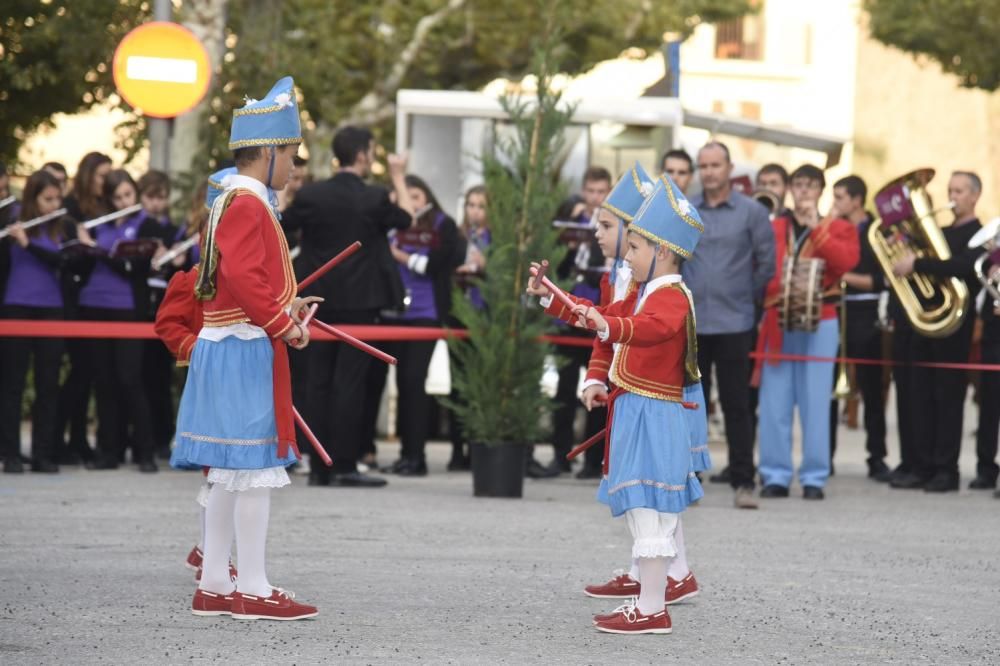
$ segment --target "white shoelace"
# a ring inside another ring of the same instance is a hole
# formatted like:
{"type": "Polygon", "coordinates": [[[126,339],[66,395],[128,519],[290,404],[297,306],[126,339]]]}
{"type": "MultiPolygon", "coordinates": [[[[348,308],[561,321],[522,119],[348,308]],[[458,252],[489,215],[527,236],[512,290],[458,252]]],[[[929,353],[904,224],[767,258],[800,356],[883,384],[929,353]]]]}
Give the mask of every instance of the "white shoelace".
{"type": "Polygon", "coordinates": [[[289,599],[290,600],[294,600],[295,596],[294,592],[275,586],[271,586],[273,591],[277,592],[279,595],[289,599]]]}
{"type": "Polygon", "coordinates": [[[625,618],[627,622],[632,623],[636,621],[637,617],[636,609],[637,609],[638,597],[632,597],[628,602],[620,606],[612,611],[613,614],[622,614],[625,618]]]}

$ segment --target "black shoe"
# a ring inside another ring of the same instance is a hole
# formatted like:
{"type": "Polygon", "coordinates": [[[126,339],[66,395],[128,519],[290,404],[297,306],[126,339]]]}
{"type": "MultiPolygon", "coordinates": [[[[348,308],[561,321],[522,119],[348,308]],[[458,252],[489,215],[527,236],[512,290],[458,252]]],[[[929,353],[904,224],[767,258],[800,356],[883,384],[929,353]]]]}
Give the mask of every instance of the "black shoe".
{"type": "Polygon", "coordinates": [[[3,469],[3,473],[14,474],[22,474],[24,471],[24,467],[23,463],[19,457],[9,457],[4,460],[3,469]]]}
{"type": "Polygon", "coordinates": [[[905,472],[899,473],[898,470],[893,472],[892,477],[889,483],[891,488],[900,489],[917,489],[924,488],[927,481],[926,477],[910,472],[905,472]]]}
{"type": "Polygon", "coordinates": [[[427,466],[425,461],[420,461],[410,460],[398,470],[397,474],[400,476],[413,477],[422,477],[427,476],[428,472],[427,466]]]}
{"type": "Polygon", "coordinates": [[[997,480],[982,476],[978,476],[969,483],[969,489],[976,490],[984,490],[995,489],[997,486],[997,480]]]}
{"type": "Polygon", "coordinates": [[[158,467],[153,460],[146,460],[139,463],[139,471],[142,473],[155,473],[159,471],[158,467]]]}
{"type": "Polygon", "coordinates": [[[459,456],[457,457],[453,456],[447,466],[447,471],[467,471],[471,469],[471,463],[468,456],[459,456]]]}
{"type": "Polygon", "coordinates": [[[601,479],[603,475],[603,470],[599,467],[594,467],[585,465],[575,476],[576,479],[585,480],[601,479]]]}
{"type": "Polygon", "coordinates": [[[760,497],[765,498],[785,498],[789,497],[789,488],[775,484],[770,484],[763,487],[760,493],[760,497]]]}
{"type": "Polygon", "coordinates": [[[565,459],[565,454],[557,454],[556,456],[550,464],[549,467],[557,470],[560,474],[565,473],[571,473],[573,469],[573,466],[571,461],[565,459]]]}
{"type": "Polygon", "coordinates": [[[309,486],[313,486],[322,487],[330,485],[330,474],[326,471],[320,472],[313,470],[309,474],[307,484],[309,486]]]}
{"type": "Polygon", "coordinates": [[[923,487],[925,492],[939,493],[955,491],[959,491],[959,478],[957,474],[946,472],[940,472],[935,474],[932,478],[925,483],[923,487]]]}
{"type": "Polygon", "coordinates": [[[99,455],[92,460],[86,463],[86,468],[92,470],[113,470],[118,469],[119,464],[116,458],[110,458],[99,455]]]}
{"type": "Polygon", "coordinates": [[[48,460],[40,460],[32,462],[31,467],[32,472],[53,474],[59,472],[59,466],[56,464],[48,460]]]}
{"type": "Polygon", "coordinates": [[[560,473],[558,468],[547,467],[543,465],[533,458],[529,463],[525,474],[530,478],[537,479],[543,479],[556,477],[560,473]]]}
{"type": "Polygon", "coordinates": [[[164,461],[169,461],[171,457],[171,450],[169,446],[165,446],[157,450],[155,455],[157,459],[164,461]]]}
{"type": "Polygon", "coordinates": [[[718,483],[731,484],[731,474],[728,466],[717,474],[711,475],[708,480],[712,483],[718,483]]]}
{"type": "Polygon", "coordinates": [[[810,500],[822,500],[825,496],[822,488],[815,486],[803,486],[803,499],[810,500]]]}
{"type": "Polygon", "coordinates": [[[78,453],[67,448],[61,451],[57,457],[56,464],[63,465],[80,465],[82,461],[78,453]]]}
{"type": "Polygon", "coordinates": [[[868,463],[868,478],[878,482],[888,483],[892,477],[892,472],[884,462],[880,460],[868,463]]]}
{"type": "Polygon", "coordinates": [[[364,474],[357,472],[338,474],[332,475],[329,481],[329,486],[346,487],[366,487],[371,488],[387,486],[387,480],[383,478],[364,474]]]}
{"type": "Polygon", "coordinates": [[[407,460],[403,458],[400,458],[390,465],[383,467],[379,469],[380,472],[385,473],[398,474],[402,468],[407,465],[407,460]]]}

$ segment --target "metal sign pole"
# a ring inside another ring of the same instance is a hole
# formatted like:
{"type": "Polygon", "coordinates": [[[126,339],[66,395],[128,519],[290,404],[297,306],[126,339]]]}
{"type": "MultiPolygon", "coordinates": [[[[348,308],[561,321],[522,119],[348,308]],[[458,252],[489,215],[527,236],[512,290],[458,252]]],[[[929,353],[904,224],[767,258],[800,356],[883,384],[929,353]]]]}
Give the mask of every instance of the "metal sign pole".
{"type": "MultiPolygon", "coordinates": [[[[147,123],[150,145],[150,168],[169,173],[169,143],[170,123],[169,119],[147,117],[147,123]]],[[[172,20],[172,8],[170,0],[155,0],[154,9],[154,20],[168,22],[172,20]]]]}

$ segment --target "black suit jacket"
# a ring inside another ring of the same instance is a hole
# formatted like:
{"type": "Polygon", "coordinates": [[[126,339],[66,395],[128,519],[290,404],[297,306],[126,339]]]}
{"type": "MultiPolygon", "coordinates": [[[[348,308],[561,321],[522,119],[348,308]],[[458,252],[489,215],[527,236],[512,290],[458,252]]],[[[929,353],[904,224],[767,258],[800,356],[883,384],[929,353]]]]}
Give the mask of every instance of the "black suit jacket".
{"type": "Polygon", "coordinates": [[[301,230],[301,254],[296,264],[297,279],[303,279],[353,242],[360,241],[363,245],[357,253],[330,271],[305,291],[305,295],[316,295],[325,298],[322,310],[370,310],[402,307],[403,290],[398,270],[392,258],[386,235],[389,230],[407,228],[412,222],[411,215],[391,202],[387,189],[367,184],[353,173],[341,172],[329,179],[306,185],[296,195],[292,205],[282,214],[282,224],[287,234],[301,230]]]}

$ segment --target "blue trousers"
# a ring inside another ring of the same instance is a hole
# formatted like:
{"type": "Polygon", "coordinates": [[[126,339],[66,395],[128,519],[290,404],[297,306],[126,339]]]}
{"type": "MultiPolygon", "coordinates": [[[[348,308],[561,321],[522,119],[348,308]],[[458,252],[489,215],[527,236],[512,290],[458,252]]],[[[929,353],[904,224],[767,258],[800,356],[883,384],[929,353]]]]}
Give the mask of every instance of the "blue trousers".
{"type": "MultiPolygon", "coordinates": [[[[790,486],[793,476],[792,452],[794,407],[798,406],[802,430],[802,460],[798,475],[801,485],[823,487],[829,475],[830,455],[830,404],[834,366],[833,362],[801,362],[783,361],[773,365],[765,362],[761,377],[759,397],[759,440],[760,458],[759,471],[764,485],[790,486]]],[[[817,332],[785,332],[783,336],[782,353],[788,354],[833,357],[838,347],[838,323],[836,319],[821,321],[817,332]]]]}

